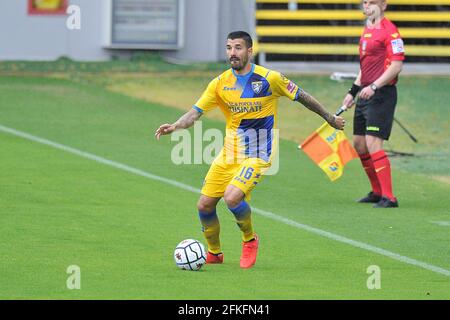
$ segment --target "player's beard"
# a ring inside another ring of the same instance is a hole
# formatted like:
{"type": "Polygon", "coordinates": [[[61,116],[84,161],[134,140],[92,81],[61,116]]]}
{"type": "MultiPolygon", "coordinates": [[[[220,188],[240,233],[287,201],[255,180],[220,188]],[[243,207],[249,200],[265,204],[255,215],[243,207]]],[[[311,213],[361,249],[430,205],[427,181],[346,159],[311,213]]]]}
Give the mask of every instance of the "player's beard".
{"type": "Polygon", "coordinates": [[[247,64],[249,60],[249,58],[247,57],[243,57],[242,59],[237,57],[231,57],[229,60],[232,69],[239,71],[243,69],[247,64]],[[232,63],[233,59],[239,59],[236,61],[238,62],[234,64],[232,63]]]}

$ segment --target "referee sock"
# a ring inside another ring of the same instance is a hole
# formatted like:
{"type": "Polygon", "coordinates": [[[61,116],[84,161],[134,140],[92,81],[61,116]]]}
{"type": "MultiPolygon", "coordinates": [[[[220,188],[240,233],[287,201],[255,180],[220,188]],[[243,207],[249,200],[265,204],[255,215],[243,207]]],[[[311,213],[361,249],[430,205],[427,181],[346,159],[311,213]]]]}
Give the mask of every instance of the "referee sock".
{"type": "Polygon", "coordinates": [[[391,168],[389,159],[384,150],[379,151],[371,154],[376,174],[381,187],[383,197],[387,197],[391,200],[396,201],[396,199],[393,194],[392,187],[391,168]]]}
{"type": "Polygon", "coordinates": [[[229,208],[234,215],[238,226],[242,232],[242,238],[244,242],[247,242],[254,239],[254,233],[251,216],[251,209],[247,202],[243,200],[234,208],[229,208]]]}
{"type": "Polygon", "coordinates": [[[203,212],[199,211],[199,217],[202,224],[202,230],[208,246],[208,251],[214,254],[221,253],[220,242],[219,233],[220,235],[220,226],[218,218],[215,209],[212,213],[203,212]]]}
{"type": "Polygon", "coordinates": [[[380,183],[376,174],[373,161],[370,154],[368,152],[367,154],[359,155],[362,165],[369,179],[372,188],[372,192],[377,195],[381,196],[382,193],[380,183]]]}

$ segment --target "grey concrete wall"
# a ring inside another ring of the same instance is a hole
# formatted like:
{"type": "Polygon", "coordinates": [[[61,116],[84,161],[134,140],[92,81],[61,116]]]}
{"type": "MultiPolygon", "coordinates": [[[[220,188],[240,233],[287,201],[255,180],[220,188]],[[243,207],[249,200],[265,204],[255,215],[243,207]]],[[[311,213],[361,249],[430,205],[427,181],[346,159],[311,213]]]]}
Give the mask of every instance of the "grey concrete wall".
{"type": "Polygon", "coordinates": [[[0,4],[0,59],[17,60],[17,59],[38,60],[51,60],[67,54],[67,47],[65,22],[66,20],[65,16],[45,16],[45,20],[40,16],[28,16],[27,0],[2,0],[0,4]]]}
{"type": "Polygon", "coordinates": [[[28,15],[27,0],[1,0],[0,5],[0,60],[54,60],[64,55],[79,60],[102,60],[110,58],[108,52],[102,49],[106,25],[104,15],[106,11],[107,0],[71,0],[69,4],[80,5],[82,12],[82,21],[81,30],[69,30],[66,26],[67,15],[28,15]]]}
{"type": "MultiPolygon", "coordinates": [[[[120,52],[104,48],[107,44],[110,31],[110,0],[70,0],[70,4],[77,5],[81,7],[81,30],[70,30],[66,27],[67,15],[28,15],[27,0],[0,0],[0,60],[54,60],[60,57],[65,56],[78,60],[106,60],[120,52]]],[[[254,19],[254,0],[185,0],[184,11],[184,45],[180,50],[172,51],[164,51],[164,55],[169,59],[177,61],[217,61],[225,59],[225,46],[227,34],[231,31],[245,30],[254,36],[255,32],[254,19]]]]}
{"type": "Polygon", "coordinates": [[[254,37],[256,33],[255,30],[255,0],[186,0],[185,13],[185,40],[184,47],[180,50],[164,53],[165,57],[176,62],[215,61],[226,60],[226,37],[232,31],[241,30],[246,31],[254,37]]]}
{"type": "Polygon", "coordinates": [[[108,0],[71,0],[70,4],[78,5],[81,9],[82,21],[82,25],[81,30],[67,30],[67,52],[70,57],[77,60],[106,60],[110,58],[111,52],[102,48],[107,44],[110,28],[109,24],[110,18],[109,13],[110,15],[108,0]]]}
{"type": "Polygon", "coordinates": [[[219,56],[218,49],[218,43],[219,25],[218,21],[220,5],[218,0],[185,0],[184,31],[184,47],[178,50],[165,52],[164,55],[167,59],[177,62],[202,61],[217,61],[219,56]]]}
{"type": "Polygon", "coordinates": [[[255,0],[232,0],[228,1],[220,1],[219,28],[219,32],[218,36],[219,40],[219,48],[218,50],[219,54],[218,59],[222,60],[226,60],[226,49],[225,51],[226,38],[229,33],[233,31],[246,31],[251,35],[253,39],[256,39],[256,20],[254,19],[255,15],[255,0]]]}

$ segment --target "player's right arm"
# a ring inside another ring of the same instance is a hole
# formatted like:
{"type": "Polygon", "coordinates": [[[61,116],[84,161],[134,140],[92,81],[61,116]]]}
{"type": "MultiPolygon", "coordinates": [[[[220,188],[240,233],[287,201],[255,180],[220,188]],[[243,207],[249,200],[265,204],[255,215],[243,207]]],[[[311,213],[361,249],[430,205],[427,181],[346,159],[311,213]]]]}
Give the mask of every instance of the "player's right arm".
{"type": "Polygon", "coordinates": [[[344,98],[342,105],[347,107],[349,109],[354,105],[356,96],[361,88],[361,70],[360,70],[356,79],[351,88],[344,98]]]}
{"type": "Polygon", "coordinates": [[[171,124],[164,124],[159,127],[156,131],[155,133],[155,137],[159,140],[160,136],[163,135],[171,134],[173,132],[178,129],[186,129],[192,126],[196,120],[197,121],[202,115],[202,113],[195,109],[192,109],[186,113],[178,119],[175,123],[171,124]]]}

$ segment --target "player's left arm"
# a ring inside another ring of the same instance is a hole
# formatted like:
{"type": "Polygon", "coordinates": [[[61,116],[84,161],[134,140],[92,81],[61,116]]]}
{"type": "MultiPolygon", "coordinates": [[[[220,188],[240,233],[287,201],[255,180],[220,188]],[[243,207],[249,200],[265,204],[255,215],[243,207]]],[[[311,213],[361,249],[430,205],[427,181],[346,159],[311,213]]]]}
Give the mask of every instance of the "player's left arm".
{"type": "Polygon", "coordinates": [[[270,72],[269,80],[273,89],[273,93],[275,97],[285,96],[294,101],[298,101],[300,103],[310,110],[316,113],[326,120],[332,127],[342,130],[345,124],[345,121],[342,117],[336,116],[330,113],[322,106],[320,102],[304,90],[298,86],[293,82],[279,72],[270,72]]]}
{"type": "Polygon", "coordinates": [[[326,120],[331,126],[337,129],[342,130],[345,125],[345,119],[339,116],[334,115],[328,112],[321,104],[318,100],[311,95],[305,91],[303,89],[299,88],[298,96],[296,100],[310,110],[316,113],[326,120]]]}

